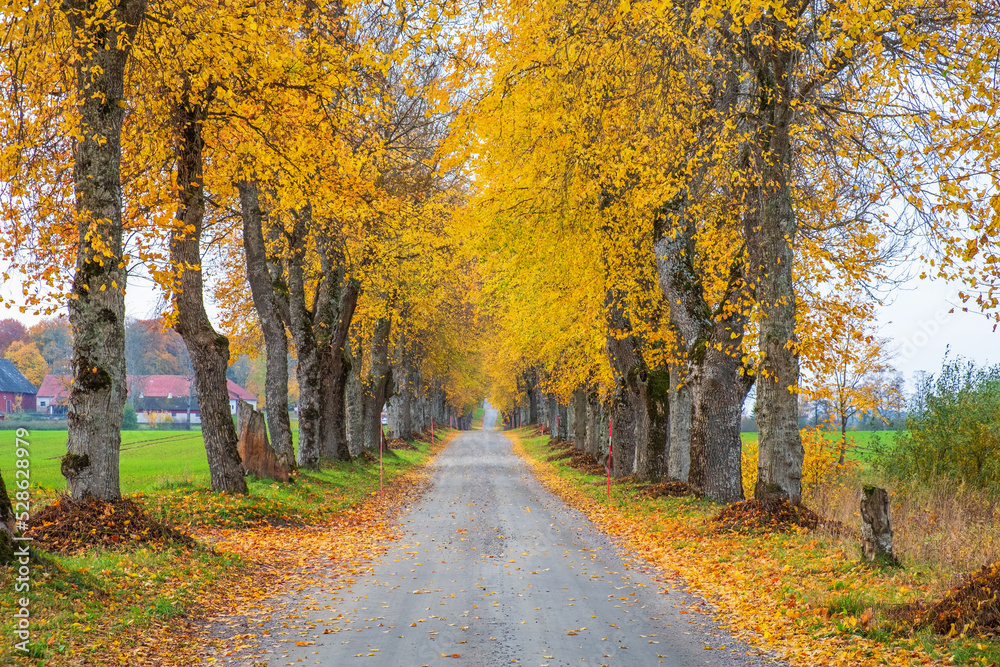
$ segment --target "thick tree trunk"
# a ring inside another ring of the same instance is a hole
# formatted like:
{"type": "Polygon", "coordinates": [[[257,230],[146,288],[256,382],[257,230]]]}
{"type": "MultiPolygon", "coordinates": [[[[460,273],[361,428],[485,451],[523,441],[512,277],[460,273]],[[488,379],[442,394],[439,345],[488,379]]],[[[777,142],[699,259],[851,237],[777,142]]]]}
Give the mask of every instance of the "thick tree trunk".
{"type": "Polygon", "coordinates": [[[695,491],[716,501],[729,502],[742,499],[740,420],[743,403],[751,385],[751,375],[742,373],[742,342],[747,319],[739,305],[744,293],[744,264],[738,256],[730,269],[727,289],[722,299],[725,308],[713,314],[692,259],[695,254],[694,226],[686,215],[684,198],[661,208],[655,225],[657,238],[654,244],[659,286],[670,309],[669,318],[678,350],[670,365],[672,374],[670,386],[671,412],[668,477],[689,483],[695,491]]]}
{"type": "Polygon", "coordinates": [[[324,458],[345,461],[351,457],[347,439],[346,410],[346,393],[351,361],[345,353],[345,349],[359,294],[358,284],[352,280],[347,280],[339,290],[339,298],[336,304],[338,313],[336,326],[323,347],[321,363],[322,373],[321,385],[322,409],[320,420],[321,453],[324,458]]]}
{"type": "Polygon", "coordinates": [[[669,426],[669,400],[670,376],[666,370],[645,370],[640,375],[641,388],[639,393],[645,405],[645,446],[640,446],[643,441],[638,439],[641,430],[637,430],[637,452],[635,471],[639,478],[649,480],[657,480],[663,476],[666,471],[666,450],[669,426]]]}
{"type": "MultiPolygon", "coordinates": [[[[693,406],[691,388],[689,384],[671,381],[669,401],[669,445],[667,475],[669,479],[688,483],[689,478],[691,459],[691,435],[693,411],[693,406]]],[[[672,369],[682,364],[672,364],[672,369]]]]}
{"type": "Polygon", "coordinates": [[[259,203],[259,193],[256,183],[239,182],[238,187],[243,225],[243,240],[246,259],[246,271],[265,344],[266,363],[265,390],[268,428],[272,445],[280,461],[290,467],[294,467],[293,441],[289,417],[288,394],[288,342],[284,324],[275,296],[271,276],[267,268],[268,264],[263,228],[264,214],[259,203]]]}
{"type": "Polygon", "coordinates": [[[210,471],[212,489],[219,492],[248,493],[237,445],[238,440],[232,417],[226,373],[229,359],[229,340],[215,331],[204,308],[200,245],[205,208],[203,172],[204,141],[202,131],[207,115],[207,102],[197,106],[186,100],[181,107],[179,122],[180,138],[177,160],[177,185],[180,198],[176,225],[171,234],[170,245],[171,263],[179,273],[173,297],[176,316],[174,327],[184,340],[194,371],[203,433],[210,471]]]}
{"type": "MultiPolygon", "coordinates": [[[[12,564],[14,560],[15,515],[2,475],[0,475],[0,567],[12,564]]],[[[26,545],[27,541],[21,543],[26,545]]]]}
{"type": "Polygon", "coordinates": [[[526,378],[528,388],[527,392],[528,396],[528,423],[533,424],[540,424],[539,405],[539,395],[537,373],[536,371],[531,371],[526,378]]]}
{"type": "Polygon", "coordinates": [[[312,289],[307,288],[305,278],[307,239],[313,223],[311,204],[293,213],[294,225],[288,237],[287,267],[289,299],[289,322],[296,349],[300,400],[298,466],[317,468],[322,457],[345,459],[350,456],[344,421],[344,385],[349,372],[349,361],[343,352],[358,293],[358,286],[354,281],[346,278],[342,260],[331,239],[322,237],[317,242],[321,270],[318,281],[312,289]]]}
{"type": "Polygon", "coordinates": [[[645,422],[645,415],[640,415],[645,409],[644,398],[637,393],[638,387],[636,376],[640,370],[639,363],[632,345],[631,336],[621,338],[619,334],[612,332],[607,338],[607,348],[612,367],[615,373],[615,390],[611,399],[610,418],[613,422],[612,438],[610,443],[611,469],[612,475],[618,477],[631,475],[635,471],[637,442],[645,440],[645,430],[648,426],[645,422]],[[637,433],[637,427],[642,431],[637,433]]]}
{"type": "Polygon", "coordinates": [[[389,401],[387,410],[388,416],[388,424],[387,433],[390,438],[408,438],[411,432],[410,405],[411,394],[409,384],[409,370],[404,361],[394,366],[393,375],[396,379],[396,392],[389,401]]]}
{"type": "Polygon", "coordinates": [[[573,395],[573,432],[574,446],[578,449],[585,451],[588,434],[588,426],[587,393],[585,389],[581,388],[575,391],[573,395]]]}
{"type": "MultiPolygon", "coordinates": [[[[716,349],[717,341],[713,340],[708,347],[704,361],[696,369],[692,378],[692,395],[694,408],[691,432],[691,468],[689,482],[695,492],[717,502],[729,503],[745,499],[742,481],[742,443],[740,435],[740,424],[743,404],[753,381],[747,376],[740,374],[741,361],[732,354],[716,349]]],[[[729,335],[724,329],[722,335],[729,335]]]]}
{"type": "Polygon", "coordinates": [[[795,332],[796,318],[796,298],[793,280],[794,248],[796,229],[790,183],[792,152],[789,133],[792,116],[790,81],[787,73],[794,55],[780,52],[757,74],[762,86],[763,137],[758,148],[762,183],[760,219],[749,216],[746,233],[750,273],[755,284],[759,313],[759,363],[756,412],[759,437],[758,479],[755,494],[756,498],[783,497],[795,503],[801,501],[801,481],[804,452],[798,427],[798,400],[799,362],[795,332]]]}
{"type": "Polygon", "coordinates": [[[346,351],[351,362],[347,386],[346,405],[348,439],[351,456],[356,457],[360,455],[364,448],[364,391],[362,377],[362,363],[361,352],[355,352],[349,344],[346,351]]]}
{"type": "Polygon", "coordinates": [[[393,382],[388,351],[391,323],[388,318],[380,318],[374,328],[371,344],[371,366],[369,375],[364,384],[364,445],[366,449],[377,450],[379,446],[379,434],[382,426],[381,421],[382,408],[393,392],[393,382]]]}
{"type": "Polygon", "coordinates": [[[124,100],[124,75],[132,45],[146,10],[146,0],[124,0],[116,4],[101,5],[101,12],[93,2],[70,0],[60,5],[70,24],[75,46],[76,85],[80,95],[80,136],[74,156],[74,181],[78,236],[76,268],[69,308],[73,331],[73,384],[69,398],[67,453],[61,464],[70,496],[76,500],[93,497],[111,501],[120,498],[119,473],[120,431],[126,394],[124,295],[127,277],[122,258],[123,234],[121,172],[121,130],[126,107],[124,100]]]}
{"type": "Polygon", "coordinates": [[[670,421],[668,477],[675,480],[687,482],[689,478],[691,453],[692,395],[691,385],[692,359],[701,337],[707,336],[712,324],[711,311],[705,300],[700,278],[692,263],[695,253],[694,227],[685,212],[686,199],[681,197],[660,208],[654,226],[654,250],[656,257],[658,283],[666,301],[669,305],[669,321],[676,344],[675,358],[670,361],[670,421]]]}
{"type": "Polygon", "coordinates": [[[588,392],[586,413],[587,425],[586,429],[587,433],[584,450],[596,458],[600,458],[604,442],[607,438],[607,430],[605,426],[607,422],[602,405],[596,392],[588,392]]]}

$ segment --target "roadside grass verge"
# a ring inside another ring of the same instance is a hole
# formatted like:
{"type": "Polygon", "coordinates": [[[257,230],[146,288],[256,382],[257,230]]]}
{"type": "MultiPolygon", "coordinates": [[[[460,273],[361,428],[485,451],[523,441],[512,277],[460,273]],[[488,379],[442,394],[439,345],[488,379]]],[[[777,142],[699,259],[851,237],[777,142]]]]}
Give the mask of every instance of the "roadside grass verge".
{"type": "MultiPolygon", "coordinates": [[[[379,496],[379,463],[332,463],[317,471],[300,471],[291,485],[251,478],[249,496],[214,494],[208,487],[207,473],[164,477],[161,444],[135,439],[150,446],[138,448],[135,460],[127,460],[123,446],[122,466],[134,480],[131,497],[160,519],[192,534],[200,543],[194,548],[169,546],[159,549],[146,547],[94,548],[73,557],[33,551],[29,592],[15,591],[17,573],[7,567],[0,572],[0,607],[11,611],[0,618],[0,664],[13,664],[18,657],[24,665],[196,665],[211,649],[212,638],[205,638],[202,618],[262,608],[262,601],[338,569],[353,568],[393,535],[392,512],[417,486],[420,468],[430,459],[429,442],[414,440],[415,450],[401,450],[384,458],[385,495],[379,496]],[[21,597],[29,599],[31,639],[28,656],[14,650],[15,610],[21,597]]],[[[189,441],[196,438],[201,460],[206,456],[198,433],[153,433],[168,437],[178,456],[163,464],[176,470],[182,453],[195,448],[189,441]]],[[[66,446],[40,439],[33,442],[32,475],[45,458],[46,448],[66,446]]],[[[61,492],[54,486],[33,490],[33,507],[40,508],[39,499],[61,492]]],[[[441,429],[437,450],[456,434],[449,429],[441,429]]]]}
{"type": "Polygon", "coordinates": [[[924,629],[914,629],[906,612],[914,603],[938,601],[955,582],[954,574],[936,563],[902,551],[903,568],[882,569],[861,563],[857,537],[828,531],[738,534],[718,530],[711,519],[722,507],[691,497],[650,499],[640,495],[642,485],[632,481],[612,482],[610,504],[604,477],[584,474],[560,462],[545,461],[554,450],[548,446],[549,438],[521,429],[506,432],[514,442],[515,450],[529,461],[540,480],[553,492],[588,515],[603,530],[616,537],[638,557],[683,579],[672,584],[686,586],[715,604],[718,616],[734,635],[797,665],[843,665],[847,666],[937,664],[1000,665],[1000,642],[995,638],[956,635],[945,637],[924,629]]]}

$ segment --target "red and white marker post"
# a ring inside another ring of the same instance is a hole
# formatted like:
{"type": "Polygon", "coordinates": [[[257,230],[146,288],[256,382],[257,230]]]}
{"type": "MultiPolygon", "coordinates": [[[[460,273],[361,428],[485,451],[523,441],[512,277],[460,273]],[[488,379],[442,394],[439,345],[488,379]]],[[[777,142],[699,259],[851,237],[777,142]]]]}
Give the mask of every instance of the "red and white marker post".
{"type": "Polygon", "coordinates": [[[383,459],[384,437],[384,427],[380,422],[380,496],[383,492],[383,459]]]}
{"type": "Polygon", "coordinates": [[[610,496],[611,480],[611,451],[613,427],[613,418],[609,418],[609,441],[608,452],[607,475],[607,498],[609,505],[611,500],[610,496]]]}
{"type": "Polygon", "coordinates": [[[433,453],[434,441],[434,420],[432,415],[431,417],[431,444],[430,449],[431,453],[433,453]]]}

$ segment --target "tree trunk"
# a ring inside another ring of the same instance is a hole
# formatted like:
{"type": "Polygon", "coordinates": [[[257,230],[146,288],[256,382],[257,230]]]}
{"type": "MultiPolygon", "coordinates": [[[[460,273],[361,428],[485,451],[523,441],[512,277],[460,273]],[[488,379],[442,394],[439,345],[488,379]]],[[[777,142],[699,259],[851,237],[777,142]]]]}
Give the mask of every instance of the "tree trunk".
{"type": "Polygon", "coordinates": [[[205,208],[203,172],[203,124],[207,118],[207,101],[195,106],[190,101],[190,93],[186,93],[180,108],[179,129],[181,134],[177,158],[177,186],[180,199],[176,225],[171,233],[170,245],[171,263],[179,275],[175,282],[173,299],[176,316],[174,327],[184,340],[194,371],[203,433],[210,472],[211,484],[213,491],[246,494],[247,488],[237,446],[238,440],[231,413],[226,373],[229,359],[229,340],[214,330],[204,306],[200,246],[205,208]]]}
{"type": "Polygon", "coordinates": [[[588,392],[586,413],[587,423],[587,434],[585,446],[585,451],[596,458],[601,457],[604,442],[607,438],[606,420],[602,405],[596,392],[588,392]]]}
{"type": "Polygon", "coordinates": [[[256,410],[248,403],[241,399],[237,405],[237,419],[238,447],[244,470],[260,478],[284,482],[290,482],[291,466],[280,460],[268,441],[266,424],[262,413],[256,410]]]}
{"type": "MultiPolygon", "coordinates": [[[[688,483],[689,478],[691,459],[691,435],[693,411],[693,402],[690,384],[671,381],[669,401],[669,445],[667,475],[669,479],[688,483]]],[[[671,368],[681,367],[681,364],[673,364],[671,368]]]]}
{"type": "Polygon", "coordinates": [[[720,502],[743,500],[741,457],[740,421],[743,403],[752,383],[742,364],[742,347],[746,318],[741,303],[745,298],[744,260],[741,256],[735,257],[729,271],[727,287],[720,301],[725,305],[714,312],[706,298],[701,279],[693,264],[695,253],[695,228],[686,211],[686,198],[680,197],[659,210],[654,226],[658,283],[670,309],[669,318],[677,349],[670,365],[672,375],[670,384],[671,412],[668,477],[689,483],[695,492],[720,502]]]}
{"type": "Polygon", "coordinates": [[[78,236],[76,270],[69,307],[70,321],[73,331],[73,385],[69,397],[67,453],[61,464],[71,497],[78,500],[93,497],[111,501],[120,498],[119,472],[120,432],[126,395],[124,299],[127,277],[122,258],[123,234],[121,172],[121,130],[126,108],[124,101],[124,75],[133,41],[146,12],[146,0],[123,0],[116,4],[100,5],[105,11],[98,13],[93,3],[77,0],[69,0],[61,5],[72,30],[81,117],[73,169],[78,236]]]}
{"type": "Polygon", "coordinates": [[[367,379],[364,384],[364,444],[366,449],[377,450],[379,446],[379,434],[381,430],[381,412],[393,389],[391,367],[389,363],[388,346],[391,327],[390,319],[382,317],[378,320],[373,331],[371,346],[371,368],[367,379]]]}
{"type": "Polygon", "coordinates": [[[338,315],[335,328],[329,338],[323,345],[321,363],[322,375],[321,384],[322,410],[320,418],[321,453],[324,458],[345,461],[351,458],[347,440],[346,409],[346,391],[351,362],[344,350],[349,334],[350,327],[359,294],[358,284],[352,280],[347,280],[339,290],[340,294],[336,304],[338,315]]]}
{"type": "Polygon", "coordinates": [[[799,362],[795,332],[796,316],[796,297],[793,280],[794,248],[796,229],[790,182],[792,153],[789,131],[792,113],[789,71],[794,54],[778,52],[757,72],[762,88],[762,136],[757,150],[762,183],[760,218],[749,215],[746,233],[748,257],[759,309],[759,364],[756,412],[759,436],[758,479],[755,494],[756,498],[783,497],[797,504],[801,499],[801,483],[804,452],[798,427],[797,387],[799,379],[799,362]]]}
{"type": "Polygon", "coordinates": [[[361,353],[354,353],[348,342],[347,353],[351,361],[347,387],[346,398],[347,429],[350,452],[352,457],[358,457],[364,449],[364,392],[361,374],[362,366],[361,353]]]}
{"type": "Polygon", "coordinates": [[[531,371],[527,378],[529,406],[528,407],[528,424],[540,424],[539,405],[539,395],[537,375],[537,371],[531,371]]]}
{"type": "MultiPolygon", "coordinates": [[[[0,566],[6,566],[12,564],[14,560],[14,540],[16,523],[13,508],[1,473],[0,476],[0,566]]],[[[25,522],[27,519],[27,514],[25,514],[25,522]]],[[[28,542],[22,542],[25,546],[28,542]]]]}
{"type": "Polygon", "coordinates": [[[588,406],[587,393],[585,389],[581,388],[575,391],[573,395],[573,409],[574,407],[573,432],[574,445],[576,449],[585,450],[587,441],[589,420],[588,419],[588,406]]]}
{"type": "MultiPolygon", "coordinates": [[[[742,483],[742,442],[740,434],[740,424],[743,404],[752,382],[749,376],[740,374],[741,362],[731,351],[717,349],[718,342],[714,339],[708,346],[703,362],[696,367],[692,379],[693,416],[691,430],[691,466],[689,482],[695,492],[716,502],[729,503],[745,499],[742,483]]],[[[728,336],[729,331],[723,328],[721,335],[728,336]]]]}
{"type": "Polygon", "coordinates": [[[888,494],[884,489],[871,486],[864,486],[862,492],[860,507],[861,525],[862,553],[864,560],[877,562],[888,565],[894,565],[898,564],[893,548],[893,535],[891,525],[888,494]]]}
{"type": "Polygon", "coordinates": [[[264,214],[260,205],[257,184],[241,181],[238,185],[243,225],[243,240],[246,259],[246,271],[265,344],[266,361],[265,396],[268,417],[267,422],[272,445],[280,461],[290,467],[294,467],[293,441],[289,417],[288,394],[288,342],[284,324],[277,304],[271,277],[267,269],[268,262],[263,230],[264,214]]]}
{"type": "Polygon", "coordinates": [[[657,480],[663,476],[666,466],[666,450],[669,426],[669,396],[670,380],[669,373],[664,370],[646,370],[639,376],[642,383],[640,394],[645,406],[645,441],[638,439],[641,430],[637,430],[637,453],[635,471],[639,478],[647,480],[657,480]]]}

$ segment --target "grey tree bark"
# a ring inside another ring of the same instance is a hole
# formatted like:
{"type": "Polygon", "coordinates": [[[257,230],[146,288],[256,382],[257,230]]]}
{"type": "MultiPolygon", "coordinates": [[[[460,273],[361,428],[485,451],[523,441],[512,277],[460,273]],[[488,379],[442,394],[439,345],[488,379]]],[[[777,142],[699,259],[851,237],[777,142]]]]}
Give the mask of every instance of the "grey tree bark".
{"type": "Polygon", "coordinates": [[[330,305],[336,308],[335,325],[328,339],[323,343],[321,361],[321,393],[322,409],[320,417],[321,455],[325,458],[344,461],[351,458],[347,437],[346,410],[346,391],[351,362],[345,351],[351,323],[359,294],[359,286],[356,280],[347,279],[341,281],[330,305]]]}
{"type": "Polygon", "coordinates": [[[528,423],[533,424],[540,424],[539,405],[540,401],[539,396],[537,372],[533,370],[527,375],[526,380],[528,399],[528,423]]]}
{"type": "Polygon", "coordinates": [[[585,389],[581,388],[575,391],[573,395],[573,437],[575,449],[585,450],[588,433],[587,393],[585,389]]]}
{"type": "Polygon", "coordinates": [[[644,366],[638,347],[638,343],[631,332],[631,326],[626,317],[619,297],[609,292],[607,299],[607,315],[609,332],[606,338],[606,350],[615,378],[615,386],[611,399],[610,418],[613,423],[610,447],[611,465],[611,474],[616,477],[628,476],[636,472],[637,443],[645,443],[648,431],[648,423],[645,413],[645,395],[640,393],[646,387],[639,377],[644,366]]]}
{"type": "MultiPolygon", "coordinates": [[[[247,276],[264,339],[266,360],[265,395],[267,410],[267,424],[271,442],[279,461],[290,467],[294,467],[293,441],[289,417],[288,392],[288,342],[284,323],[272,280],[263,229],[265,215],[260,205],[258,188],[255,183],[244,181],[237,184],[240,200],[243,225],[243,238],[247,276]]],[[[284,305],[287,312],[287,300],[284,305]]]]}
{"type": "Polygon", "coordinates": [[[382,408],[393,392],[393,381],[388,352],[391,322],[386,316],[376,322],[372,336],[370,355],[371,362],[369,374],[363,383],[364,448],[371,450],[377,450],[379,446],[379,434],[382,426],[381,421],[382,408]]]}
{"type": "Polygon", "coordinates": [[[350,454],[354,457],[359,456],[364,448],[363,426],[364,422],[363,393],[363,386],[361,374],[362,366],[361,352],[353,349],[349,344],[347,351],[351,362],[348,380],[346,402],[347,428],[350,454]]]}
{"type": "Polygon", "coordinates": [[[602,451],[602,442],[607,439],[606,419],[603,413],[603,407],[596,392],[590,391],[587,395],[586,418],[586,430],[585,451],[596,458],[600,458],[602,451]]]}
{"type": "Polygon", "coordinates": [[[75,54],[76,85],[80,95],[80,138],[75,148],[73,173],[78,236],[76,264],[68,315],[74,332],[72,365],[74,380],[69,399],[67,453],[61,463],[70,496],[77,500],[91,497],[114,501],[120,498],[119,472],[120,432],[126,393],[124,298],[127,276],[122,260],[123,244],[121,166],[121,130],[125,112],[124,77],[133,42],[146,12],[147,0],[127,0],[102,6],[85,0],[68,0],[60,6],[71,27],[75,54]]]}
{"type": "Polygon", "coordinates": [[[796,314],[796,297],[793,280],[794,246],[797,226],[793,209],[790,183],[792,154],[790,126],[794,112],[792,105],[794,98],[790,73],[794,65],[795,53],[775,47],[773,52],[766,53],[755,73],[760,90],[758,139],[754,156],[761,179],[759,217],[748,215],[745,226],[750,282],[755,285],[759,312],[759,362],[756,412],[759,437],[758,479],[755,494],[756,498],[783,497],[794,503],[801,502],[801,483],[804,452],[798,427],[798,400],[795,390],[799,380],[799,362],[795,332],[796,314]]]}
{"type": "Polygon", "coordinates": [[[689,483],[696,492],[719,502],[732,502],[743,498],[741,467],[742,443],[740,437],[740,419],[745,398],[752,384],[752,376],[742,365],[742,343],[746,322],[744,298],[743,262],[738,258],[730,268],[727,290],[720,301],[718,312],[714,312],[706,299],[700,278],[694,267],[694,227],[684,211],[685,201],[681,198],[661,208],[655,232],[658,236],[654,244],[659,286],[670,308],[669,319],[679,349],[670,367],[673,373],[670,384],[671,414],[668,476],[689,483]]]}
{"type": "Polygon", "coordinates": [[[231,414],[226,373],[230,354],[228,339],[214,330],[204,306],[200,246],[205,210],[204,181],[203,173],[204,157],[203,125],[208,115],[208,102],[192,103],[188,91],[179,107],[177,120],[180,140],[177,151],[177,186],[179,194],[177,224],[171,233],[170,244],[171,263],[179,273],[173,296],[177,317],[174,327],[184,340],[194,371],[204,438],[210,472],[211,484],[213,491],[246,494],[247,488],[238,449],[238,439],[231,414]]]}
{"type": "Polygon", "coordinates": [[[349,360],[344,351],[359,289],[357,282],[345,275],[344,263],[336,241],[320,232],[315,240],[321,269],[316,285],[307,290],[305,274],[307,242],[313,223],[312,207],[307,203],[301,210],[293,212],[293,227],[287,234],[288,254],[286,262],[289,294],[289,323],[296,349],[299,390],[299,445],[297,461],[300,467],[317,468],[322,457],[344,460],[350,458],[345,421],[345,386],[349,372],[349,360]]]}
{"type": "MultiPolygon", "coordinates": [[[[688,482],[689,478],[691,458],[691,435],[693,408],[693,403],[690,386],[679,381],[671,381],[669,401],[669,424],[667,477],[672,480],[688,482]]],[[[686,376],[686,364],[671,364],[671,378],[676,371],[679,377],[686,376]]]]}

